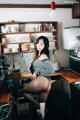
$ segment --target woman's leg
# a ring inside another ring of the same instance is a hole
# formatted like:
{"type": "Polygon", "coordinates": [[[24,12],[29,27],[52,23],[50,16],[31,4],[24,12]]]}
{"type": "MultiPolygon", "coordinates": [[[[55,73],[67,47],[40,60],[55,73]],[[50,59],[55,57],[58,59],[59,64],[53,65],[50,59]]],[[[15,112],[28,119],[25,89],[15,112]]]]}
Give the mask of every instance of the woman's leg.
{"type": "Polygon", "coordinates": [[[47,78],[42,76],[38,76],[37,79],[33,80],[29,83],[25,85],[24,86],[23,91],[26,92],[30,92],[28,93],[32,92],[32,93],[46,90],[48,87],[50,83],[50,82],[47,78]]]}
{"type": "Polygon", "coordinates": [[[35,94],[40,92],[40,95],[42,92],[42,95],[41,95],[44,99],[45,102],[46,100],[51,87],[51,83],[46,77],[40,76],[36,79],[31,81],[30,83],[26,84],[22,90],[23,93],[25,97],[26,97],[32,102],[39,108],[40,107],[39,104],[34,98],[32,94],[34,93],[35,94]]]}
{"type": "Polygon", "coordinates": [[[42,92],[41,91],[40,97],[41,101],[47,102],[46,101],[47,99],[50,91],[51,89],[51,81],[50,81],[47,89],[42,92]]]}
{"type": "Polygon", "coordinates": [[[35,104],[38,109],[40,109],[40,105],[38,101],[34,98],[32,94],[26,93],[24,93],[24,97],[25,97],[30,100],[33,104],[35,104]]]}

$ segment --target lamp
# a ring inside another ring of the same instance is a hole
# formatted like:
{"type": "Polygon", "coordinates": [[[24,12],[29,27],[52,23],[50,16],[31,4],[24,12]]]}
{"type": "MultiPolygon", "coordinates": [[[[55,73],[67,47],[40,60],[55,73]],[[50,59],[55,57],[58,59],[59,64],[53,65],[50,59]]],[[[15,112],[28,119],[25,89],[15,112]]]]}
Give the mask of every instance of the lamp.
{"type": "Polygon", "coordinates": [[[55,6],[56,8],[55,1],[53,0],[51,0],[50,7],[51,11],[50,9],[50,16],[53,20],[53,18],[55,14],[55,6]]]}
{"type": "Polygon", "coordinates": [[[64,28],[63,33],[63,48],[67,50],[73,50],[78,47],[80,48],[80,27],[73,26],[75,27],[70,27],[64,28]]]}
{"type": "Polygon", "coordinates": [[[55,9],[55,2],[56,1],[52,0],[50,4],[50,6],[52,10],[55,9]]]}

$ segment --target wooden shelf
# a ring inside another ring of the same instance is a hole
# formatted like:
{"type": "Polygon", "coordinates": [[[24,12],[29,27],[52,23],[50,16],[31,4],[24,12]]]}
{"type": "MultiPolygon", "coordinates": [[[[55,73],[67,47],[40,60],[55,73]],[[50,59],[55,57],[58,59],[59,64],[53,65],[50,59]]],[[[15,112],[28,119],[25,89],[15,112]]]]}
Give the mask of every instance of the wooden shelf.
{"type": "Polygon", "coordinates": [[[35,50],[30,50],[26,51],[21,51],[8,53],[4,53],[5,55],[14,54],[22,53],[26,53],[35,52],[35,50]]]}
{"type": "Polygon", "coordinates": [[[22,44],[29,43],[29,44],[34,42],[17,42],[15,43],[8,43],[4,44],[0,43],[0,45],[4,45],[15,44],[22,44]]]}
{"type": "Polygon", "coordinates": [[[56,33],[56,29],[52,30],[42,31],[37,31],[25,32],[10,32],[4,33],[0,33],[1,35],[14,34],[30,34],[43,33],[56,33]]]}
{"type": "MultiPolygon", "coordinates": [[[[58,25],[57,21],[22,21],[8,20],[10,21],[0,22],[0,37],[1,39],[5,37],[6,41],[6,42],[5,44],[1,43],[0,44],[1,45],[2,45],[4,50],[5,46],[7,48],[6,46],[12,44],[21,44],[19,45],[27,43],[31,44],[29,43],[34,43],[34,47],[35,45],[35,40],[33,40],[32,36],[37,36],[35,35],[40,33],[41,36],[41,33],[46,35],[47,33],[51,33],[53,41],[55,41],[55,46],[52,50],[51,48],[50,51],[54,51],[54,50],[58,49],[58,41],[57,43],[58,39],[58,25]],[[8,27],[6,26],[11,27],[11,24],[14,28],[15,23],[16,25],[17,23],[19,28],[21,24],[23,24],[25,28],[26,27],[28,26],[26,25],[31,25],[29,26],[33,25],[32,28],[34,29],[25,30],[24,28],[24,33],[23,30],[20,28],[17,29],[20,29],[16,32],[11,32],[11,28],[10,28],[10,32],[7,31],[8,32],[3,32],[2,34],[2,28],[3,26],[3,30],[6,31],[5,26],[6,27],[8,27]],[[10,36],[8,35],[13,35],[18,36],[18,33],[20,36],[20,34],[24,36],[25,33],[25,35],[29,35],[28,38],[27,38],[27,36],[25,40],[23,40],[20,42],[16,42],[12,43],[10,41],[10,44],[7,40],[10,38],[7,39],[7,35],[10,36]],[[45,29],[40,29],[41,27],[42,24],[44,28],[45,29]],[[27,42],[27,39],[28,39],[29,42],[27,42]],[[38,32],[38,28],[39,26],[39,30],[38,32]],[[18,31],[21,30],[22,32],[18,31]],[[47,28],[46,26],[47,24],[47,28]],[[24,41],[23,43],[22,41],[24,41]]],[[[18,52],[4,53],[2,54],[8,54],[23,53],[34,52],[34,50],[30,50],[23,52],[25,51],[21,51],[20,47],[22,46],[19,46],[20,51],[18,52]]]]}

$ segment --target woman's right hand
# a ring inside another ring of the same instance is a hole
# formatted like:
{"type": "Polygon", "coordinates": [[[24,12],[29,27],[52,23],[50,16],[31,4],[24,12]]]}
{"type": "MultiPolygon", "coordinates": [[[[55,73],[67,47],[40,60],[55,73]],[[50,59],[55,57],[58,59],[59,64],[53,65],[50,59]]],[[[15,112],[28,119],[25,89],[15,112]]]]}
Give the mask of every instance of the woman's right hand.
{"type": "Polygon", "coordinates": [[[33,73],[32,76],[32,80],[38,79],[37,78],[37,77],[36,73],[33,73]]]}

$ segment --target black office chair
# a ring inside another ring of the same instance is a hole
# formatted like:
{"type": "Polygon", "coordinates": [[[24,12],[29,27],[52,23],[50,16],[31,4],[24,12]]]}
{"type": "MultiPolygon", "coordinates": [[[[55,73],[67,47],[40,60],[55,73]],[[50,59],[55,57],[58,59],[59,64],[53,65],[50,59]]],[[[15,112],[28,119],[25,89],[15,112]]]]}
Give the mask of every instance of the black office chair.
{"type": "Polygon", "coordinates": [[[44,120],[60,120],[58,119],[65,120],[70,120],[70,115],[69,111],[70,107],[70,100],[66,92],[65,92],[61,89],[54,89],[56,90],[51,89],[51,90],[48,97],[45,108],[45,115],[44,120]]]}

